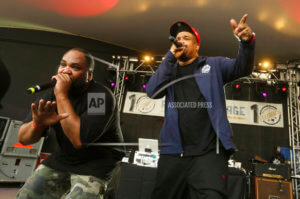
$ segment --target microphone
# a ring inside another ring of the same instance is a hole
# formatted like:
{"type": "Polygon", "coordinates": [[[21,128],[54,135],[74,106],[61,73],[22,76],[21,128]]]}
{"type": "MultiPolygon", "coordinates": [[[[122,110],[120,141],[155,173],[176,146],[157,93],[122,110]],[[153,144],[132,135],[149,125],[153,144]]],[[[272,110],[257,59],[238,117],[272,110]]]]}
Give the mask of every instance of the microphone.
{"type": "Polygon", "coordinates": [[[174,43],[177,48],[182,47],[184,46],[176,40],[174,36],[169,36],[169,40],[173,43],[174,43]]]}
{"type": "Polygon", "coordinates": [[[52,79],[54,80],[44,83],[38,84],[34,86],[28,88],[27,91],[28,94],[33,94],[41,91],[44,90],[51,88],[53,88],[54,87],[56,83],[56,79],[52,79]]]}

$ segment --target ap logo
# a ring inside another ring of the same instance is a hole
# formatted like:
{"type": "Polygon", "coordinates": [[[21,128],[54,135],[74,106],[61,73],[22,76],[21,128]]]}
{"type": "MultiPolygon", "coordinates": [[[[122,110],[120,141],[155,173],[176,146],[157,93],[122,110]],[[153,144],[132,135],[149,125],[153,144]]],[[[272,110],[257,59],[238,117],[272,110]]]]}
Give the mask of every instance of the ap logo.
{"type": "Polygon", "coordinates": [[[99,115],[97,114],[104,115],[105,113],[105,93],[88,93],[88,99],[87,106],[88,114],[93,115],[99,115]]]}

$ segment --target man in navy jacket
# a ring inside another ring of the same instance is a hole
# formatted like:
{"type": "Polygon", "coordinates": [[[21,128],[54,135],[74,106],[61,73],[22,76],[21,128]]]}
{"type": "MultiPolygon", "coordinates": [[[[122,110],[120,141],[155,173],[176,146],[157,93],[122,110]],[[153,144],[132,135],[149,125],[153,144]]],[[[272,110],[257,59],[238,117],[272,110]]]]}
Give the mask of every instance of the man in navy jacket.
{"type": "Polygon", "coordinates": [[[170,29],[170,34],[176,38],[177,44],[173,44],[158,69],[148,82],[146,89],[148,97],[157,98],[166,97],[165,110],[165,119],[160,138],[162,146],[160,151],[161,155],[159,162],[155,188],[152,194],[152,199],[210,198],[215,199],[227,198],[226,186],[227,182],[227,163],[229,156],[235,149],[232,139],[232,130],[227,118],[224,91],[224,85],[229,82],[252,73],[254,62],[255,35],[246,22],[247,14],[245,14],[238,24],[233,18],[230,22],[233,29],[233,33],[240,41],[238,54],[235,60],[223,57],[200,57],[198,53],[200,46],[200,37],[198,32],[186,22],[182,21],[175,22],[170,29]]]}

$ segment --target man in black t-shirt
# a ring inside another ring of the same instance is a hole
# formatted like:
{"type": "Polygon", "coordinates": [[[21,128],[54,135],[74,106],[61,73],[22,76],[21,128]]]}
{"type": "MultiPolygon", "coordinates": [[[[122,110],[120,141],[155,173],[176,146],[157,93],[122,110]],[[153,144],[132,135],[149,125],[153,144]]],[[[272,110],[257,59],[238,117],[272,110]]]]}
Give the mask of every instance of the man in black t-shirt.
{"type": "Polygon", "coordinates": [[[31,144],[40,140],[46,133],[50,127],[55,133],[57,141],[59,146],[58,150],[45,160],[42,163],[27,180],[25,184],[17,195],[17,198],[61,198],[62,195],[66,194],[66,198],[98,198],[103,196],[110,178],[110,174],[117,163],[123,155],[122,150],[117,148],[89,146],[90,143],[110,143],[123,142],[123,139],[119,123],[119,115],[116,103],[113,95],[109,89],[93,81],[93,75],[94,61],[92,55],[83,49],[73,48],[65,53],[62,58],[56,75],[52,77],[56,82],[54,89],[45,94],[41,99],[37,99],[31,106],[31,111],[24,120],[24,124],[20,128],[18,136],[19,142],[25,145],[31,144]]]}

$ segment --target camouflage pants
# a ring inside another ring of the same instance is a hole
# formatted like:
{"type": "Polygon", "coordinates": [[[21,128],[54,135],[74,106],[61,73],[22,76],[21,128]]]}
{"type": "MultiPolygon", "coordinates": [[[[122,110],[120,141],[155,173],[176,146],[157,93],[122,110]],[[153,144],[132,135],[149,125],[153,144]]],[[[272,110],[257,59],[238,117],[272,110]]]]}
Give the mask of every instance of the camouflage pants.
{"type": "Polygon", "coordinates": [[[98,178],[91,176],[80,175],[63,172],[58,171],[50,168],[44,165],[40,165],[28,179],[24,185],[21,189],[17,194],[16,199],[59,199],[63,198],[68,199],[102,199],[107,186],[107,182],[98,178]]]}

